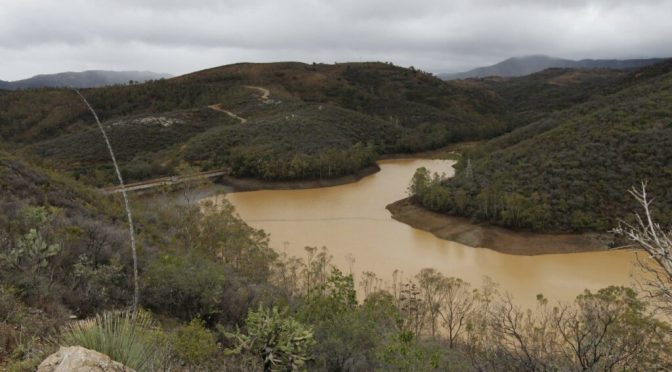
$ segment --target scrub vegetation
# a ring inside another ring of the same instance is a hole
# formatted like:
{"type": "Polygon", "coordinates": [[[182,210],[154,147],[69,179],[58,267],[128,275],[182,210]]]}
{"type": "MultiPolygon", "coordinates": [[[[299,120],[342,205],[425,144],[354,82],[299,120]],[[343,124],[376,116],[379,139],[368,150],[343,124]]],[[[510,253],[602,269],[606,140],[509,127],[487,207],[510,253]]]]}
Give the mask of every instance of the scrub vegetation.
{"type": "Polygon", "coordinates": [[[553,114],[467,151],[457,166],[456,176],[447,180],[419,171],[414,178],[411,193],[426,208],[518,229],[561,232],[576,231],[608,231],[638,206],[625,191],[647,179],[649,191],[656,195],[655,216],[664,226],[672,223],[672,85],[672,63],[667,62],[632,74],[622,90],[592,99],[553,114]]]}
{"type": "Polygon", "coordinates": [[[670,285],[670,176],[672,63],[666,62],[633,72],[552,70],[521,78],[443,82],[424,72],[383,63],[317,64],[282,63],[229,65],[167,80],[81,91],[102,119],[125,177],[138,180],[188,171],[226,168],[235,176],[275,180],[327,178],[356,172],[373,164],[379,155],[430,150],[459,141],[492,139],[463,150],[455,178],[447,179],[420,168],[411,182],[410,195],[427,208],[520,229],[547,231],[615,230],[630,244],[643,247],[653,260],[644,267],[657,278],[641,288],[613,286],[579,294],[574,301],[558,304],[539,294],[535,309],[520,309],[506,291],[488,278],[473,284],[430,268],[405,276],[396,271],[387,284],[370,272],[351,273],[335,266],[327,248],[306,247],[303,257],[290,257],[270,247],[267,233],[247,225],[224,199],[219,205],[168,202],[150,197],[131,197],[137,245],[137,261],[132,258],[123,202],[119,195],[103,196],[90,186],[111,185],[114,176],[105,146],[86,108],[71,91],[50,88],[0,93],[0,370],[31,370],[59,345],[82,345],[107,354],[137,370],[336,371],[613,371],[671,370],[670,285]],[[648,186],[628,196],[626,190],[647,178],[648,186]],[[626,218],[643,205],[642,217],[626,218]],[[137,265],[139,288],[134,285],[134,261],[137,265]],[[244,121],[210,107],[232,111],[244,121]]]}
{"type": "Polygon", "coordinates": [[[666,370],[672,366],[667,354],[672,330],[652,305],[631,288],[611,287],[582,293],[572,303],[553,303],[540,294],[535,309],[520,309],[499,285],[485,278],[483,283],[470,283],[429,268],[407,278],[396,272],[391,283],[384,283],[371,272],[345,273],[332,264],[328,249],[307,247],[303,257],[289,257],[270,248],[265,232],[249,227],[224,200],[220,206],[158,203],[151,198],[133,200],[137,230],[142,309],[135,315],[127,311],[133,304],[132,265],[120,198],[101,198],[70,178],[32,166],[6,153],[2,158],[2,205],[0,267],[0,323],[2,350],[0,365],[11,370],[30,370],[59,344],[91,347],[141,371],[168,368],[175,370],[359,370],[436,371],[581,370],[666,370]]]}
{"type": "MultiPolygon", "coordinates": [[[[371,148],[374,155],[425,151],[467,140],[489,139],[531,122],[535,119],[609,89],[609,84],[623,79],[623,73],[615,71],[587,71],[578,78],[563,78],[570,71],[557,71],[546,75],[495,82],[486,80],[445,82],[425,72],[384,63],[304,64],[295,63],[229,65],[170,79],[145,83],[81,90],[104,122],[128,182],[176,174],[184,162],[203,170],[230,167],[242,175],[263,179],[307,179],[335,177],[353,173],[371,164],[360,160],[355,145],[371,148]],[[211,109],[213,104],[247,120],[243,122],[220,111],[211,109]],[[330,152],[336,155],[333,165],[324,164],[330,152]],[[304,164],[322,156],[322,164],[304,164]],[[269,97],[264,96],[258,87],[270,90],[269,97]],[[252,168],[248,163],[266,163],[252,168]]],[[[0,138],[47,167],[57,169],[91,185],[104,186],[114,183],[113,172],[86,108],[71,91],[60,89],[37,89],[0,93],[0,138]]]]}

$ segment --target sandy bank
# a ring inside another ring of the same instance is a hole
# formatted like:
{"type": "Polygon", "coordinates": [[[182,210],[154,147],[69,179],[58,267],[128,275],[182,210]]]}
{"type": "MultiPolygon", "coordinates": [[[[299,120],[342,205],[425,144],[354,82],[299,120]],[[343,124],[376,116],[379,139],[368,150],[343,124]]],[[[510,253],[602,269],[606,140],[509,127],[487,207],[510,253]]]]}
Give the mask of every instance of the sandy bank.
{"type": "Polygon", "coordinates": [[[502,253],[520,255],[531,255],[552,254],[586,252],[607,250],[612,237],[606,234],[542,234],[519,232],[485,224],[475,223],[465,218],[446,215],[429,211],[405,198],[386,206],[394,219],[407,224],[415,228],[429,232],[441,239],[453,241],[473,247],[488,248],[502,253]]]}
{"type": "Polygon", "coordinates": [[[375,165],[362,169],[354,174],[339,177],[331,178],[308,180],[284,181],[271,181],[249,178],[236,178],[228,176],[223,176],[218,179],[217,183],[230,187],[235,192],[263,190],[280,190],[305,189],[336,186],[356,182],[365,177],[381,171],[379,165],[375,165]]]}

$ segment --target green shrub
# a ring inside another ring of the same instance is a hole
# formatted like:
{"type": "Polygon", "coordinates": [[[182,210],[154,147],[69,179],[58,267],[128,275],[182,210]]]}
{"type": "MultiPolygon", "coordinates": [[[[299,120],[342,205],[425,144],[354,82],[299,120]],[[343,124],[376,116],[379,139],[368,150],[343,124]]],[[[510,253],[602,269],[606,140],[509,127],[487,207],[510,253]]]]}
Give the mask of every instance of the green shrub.
{"type": "Polygon", "coordinates": [[[144,306],[158,314],[163,314],[178,318],[185,321],[198,317],[210,319],[216,321],[225,316],[231,300],[227,301],[227,292],[233,286],[230,279],[231,271],[222,265],[207,260],[201,257],[181,255],[171,256],[166,255],[152,262],[144,276],[143,283],[142,299],[144,306]]]}
{"type": "Polygon", "coordinates": [[[250,311],[245,322],[245,333],[238,330],[234,333],[223,332],[227,337],[233,341],[234,347],[225,351],[229,355],[237,355],[246,354],[256,356],[263,364],[264,371],[274,371],[301,370],[305,369],[305,364],[311,357],[311,349],[315,343],[311,327],[304,325],[287,314],[287,310],[280,311],[276,306],[271,309],[261,307],[256,311],[250,311]]]}
{"type": "Polygon", "coordinates": [[[437,370],[439,367],[440,353],[425,346],[416,339],[411,332],[400,332],[379,349],[378,353],[378,357],[384,368],[380,370],[411,371],[424,371],[437,370]]]}
{"type": "MultiPolygon", "coordinates": [[[[41,337],[34,336],[25,340],[15,349],[13,351],[7,365],[0,364],[0,370],[6,370],[10,372],[29,372],[36,371],[40,363],[48,356],[57,351],[56,348],[52,343],[45,342],[41,337]]],[[[0,334],[4,331],[0,328],[0,334]]]]}
{"type": "Polygon", "coordinates": [[[199,364],[205,361],[217,351],[217,346],[215,336],[205,328],[203,320],[193,319],[188,325],[178,328],[171,338],[171,342],[175,353],[178,355],[180,359],[190,364],[199,364]]]}
{"type": "Polygon", "coordinates": [[[135,314],[128,312],[105,312],[89,319],[80,321],[71,325],[63,332],[61,341],[64,345],[73,346],[77,345],[106,354],[112,359],[138,371],[155,371],[164,365],[168,349],[165,335],[158,329],[150,314],[146,312],[140,311],[135,314]]]}
{"type": "Polygon", "coordinates": [[[4,370],[3,360],[9,362],[7,369],[12,370],[34,370],[45,354],[52,348],[46,340],[55,333],[58,325],[62,318],[55,314],[51,317],[39,310],[25,306],[17,296],[17,290],[0,285],[0,370],[4,370]],[[22,369],[18,367],[26,366],[22,369]]]}

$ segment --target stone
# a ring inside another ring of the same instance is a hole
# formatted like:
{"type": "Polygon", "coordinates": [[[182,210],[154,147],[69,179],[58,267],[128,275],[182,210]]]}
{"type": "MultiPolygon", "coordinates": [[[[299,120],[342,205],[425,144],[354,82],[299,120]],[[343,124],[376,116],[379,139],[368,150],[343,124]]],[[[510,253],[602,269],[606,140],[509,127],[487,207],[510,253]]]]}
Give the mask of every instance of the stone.
{"type": "Polygon", "coordinates": [[[129,368],[118,362],[112,360],[111,358],[104,354],[78,346],[73,346],[69,347],[62,347],[55,353],[46,358],[38,367],[37,372],[135,372],[133,369],[129,368]]]}

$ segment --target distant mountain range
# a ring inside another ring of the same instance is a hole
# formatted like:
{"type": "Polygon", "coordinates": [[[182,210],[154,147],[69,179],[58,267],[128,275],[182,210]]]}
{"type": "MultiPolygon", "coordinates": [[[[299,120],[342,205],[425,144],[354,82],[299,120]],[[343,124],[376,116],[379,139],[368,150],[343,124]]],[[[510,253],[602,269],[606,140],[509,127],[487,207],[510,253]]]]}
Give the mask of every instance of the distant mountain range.
{"type": "Polygon", "coordinates": [[[113,71],[91,70],[80,72],[67,72],[52,74],[42,74],[26,79],[9,82],[0,80],[0,89],[9,90],[32,88],[55,87],[92,88],[120,84],[126,84],[130,81],[141,82],[173,77],[171,75],[146,71],[113,71]]]}
{"type": "Polygon", "coordinates": [[[623,70],[643,67],[661,62],[665,59],[663,58],[618,60],[612,59],[602,59],[594,60],[590,59],[578,60],[563,59],[540,55],[517,57],[510,58],[494,65],[477,68],[469,71],[458,73],[448,73],[438,74],[438,77],[444,80],[450,80],[494,76],[511,77],[524,76],[550,68],[562,68],[591,69],[598,68],[619,69],[623,70]]]}

